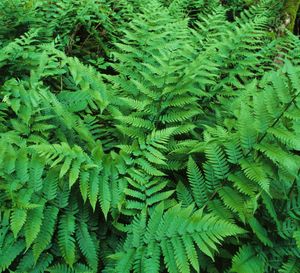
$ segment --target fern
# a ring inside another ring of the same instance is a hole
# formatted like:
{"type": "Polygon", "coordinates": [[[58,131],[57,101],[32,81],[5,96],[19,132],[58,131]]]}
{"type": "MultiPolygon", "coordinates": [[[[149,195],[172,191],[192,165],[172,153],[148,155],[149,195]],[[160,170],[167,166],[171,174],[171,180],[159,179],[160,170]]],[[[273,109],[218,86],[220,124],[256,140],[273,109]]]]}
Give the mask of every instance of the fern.
{"type": "Polygon", "coordinates": [[[82,222],[77,224],[76,236],[79,246],[83,254],[86,258],[90,267],[95,271],[97,271],[98,266],[97,257],[97,249],[95,245],[95,243],[89,232],[87,225],[85,222],[84,223],[82,218],[82,222]]]}
{"type": "Polygon", "coordinates": [[[241,247],[238,253],[234,256],[233,260],[232,271],[235,272],[264,272],[265,270],[265,262],[264,257],[259,256],[251,246],[244,246],[242,247],[241,247]]]}
{"type": "Polygon", "coordinates": [[[191,185],[192,192],[194,199],[196,203],[200,208],[202,207],[204,203],[208,201],[208,191],[205,179],[204,178],[198,167],[192,158],[190,156],[188,163],[188,174],[189,182],[191,185]]]}
{"type": "Polygon", "coordinates": [[[62,216],[59,225],[59,231],[58,236],[59,244],[62,255],[66,261],[66,263],[70,265],[71,266],[74,264],[75,260],[75,240],[73,236],[75,231],[75,218],[73,214],[72,216],[72,212],[66,212],[66,214],[62,216]]]}
{"type": "Polygon", "coordinates": [[[41,253],[48,247],[51,242],[52,236],[54,232],[55,224],[58,212],[58,208],[54,207],[47,207],[49,208],[45,208],[44,217],[40,231],[40,232],[37,237],[33,246],[33,254],[36,261],[39,258],[41,253]]]}
{"type": "Polygon", "coordinates": [[[69,272],[123,272],[185,272],[298,272],[300,255],[299,242],[300,211],[299,102],[300,48],[299,37],[286,30],[282,7],[276,0],[245,1],[171,0],[137,1],[87,0],[83,1],[3,0],[0,4],[0,174],[0,272],[69,272]]]}
{"type": "MultiPolygon", "coordinates": [[[[190,251],[186,250],[186,246],[190,243],[194,244],[207,255],[212,257],[214,250],[216,250],[216,244],[220,243],[221,238],[243,232],[243,230],[227,222],[210,215],[201,216],[201,211],[192,212],[192,206],[181,210],[178,205],[170,209],[163,213],[164,207],[158,204],[149,220],[147,227],[145,227],[145,216],[143,212],[141,217],[134,220],[131,230],[124,244],[124,250],[111,256],[111,258],[117,260],[113,269],[120,273],[123,265],[127,264],[127,268],[123,268],[124,272],[129,272],[135,259],[140,255],[137,249],[143,249],[143,253],[147,254],[148,248],[157,251],[152,257],[152,261],[155,265],[159,256],[159,248],[155,248],[155,244],[159,244],[161,249],[168,272],[186,272],[190,270],[189,260],[192,260],[192,266],[198,265],[195,261],[195,251],[190,251]],[[136,233],[140,226],[147,230],[144,238],[136,233]],[[170,251],[175,251],[173,256],[170,251]]],[[[146,265],[142,263],[140,271],[143,272],[146,265]]],[[[198,271],[200,268],[194,268],[198,271]]]]}

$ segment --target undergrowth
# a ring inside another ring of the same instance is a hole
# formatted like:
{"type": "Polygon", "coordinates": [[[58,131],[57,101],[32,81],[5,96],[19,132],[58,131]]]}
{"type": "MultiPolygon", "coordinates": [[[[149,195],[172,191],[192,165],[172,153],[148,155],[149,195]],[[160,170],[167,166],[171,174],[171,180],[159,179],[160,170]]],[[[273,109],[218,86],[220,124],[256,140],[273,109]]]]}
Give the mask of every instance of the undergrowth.
{"type": "Polygon", "coordinates": [[[300,156],[300,43],[298,37],[282,29],[278,32],[281,7],[276,0],[261,0],[251,5],[242,1],[192,0],[60,0],[2,0],[0,4],[0,207],[0,272],[30,273],[47,272],[53,273],[138,272],[152,273],[225,272],[250,273],[279,272],[300,272],[300,181],[299,176],[300,156]]]}

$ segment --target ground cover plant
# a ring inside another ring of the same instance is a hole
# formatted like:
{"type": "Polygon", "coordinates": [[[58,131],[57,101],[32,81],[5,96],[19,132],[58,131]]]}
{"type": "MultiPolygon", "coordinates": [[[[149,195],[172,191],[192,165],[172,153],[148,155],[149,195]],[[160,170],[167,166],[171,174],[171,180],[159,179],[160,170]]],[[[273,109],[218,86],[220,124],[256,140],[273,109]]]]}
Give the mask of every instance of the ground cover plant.
{"type": "Polygon", "coordinates": [[[262,0],[258,1],[180,0],[1,0],[0,5],[0,264],[0,272],[31,273],[45,272],[56,273],[156,273],[221,272],[254,273],[275,272],[286,273],[300,273],[300,41],[292,31],[298,32],[295,6],[300,6],[297,1],[262,0]]]}

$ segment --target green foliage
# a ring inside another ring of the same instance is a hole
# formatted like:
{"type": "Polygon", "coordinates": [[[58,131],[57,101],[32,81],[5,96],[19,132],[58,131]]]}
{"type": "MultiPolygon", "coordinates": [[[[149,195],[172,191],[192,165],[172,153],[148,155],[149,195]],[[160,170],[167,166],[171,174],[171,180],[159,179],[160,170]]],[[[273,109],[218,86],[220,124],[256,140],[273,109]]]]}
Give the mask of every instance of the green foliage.
{"type": "Polygon", "coordinates": [[[51,1],[45,0],[5,0],[0,3],[0,175],[0,272],[32,273],[45,272],[55,273],[138,272],[156,273],[221,272],[254,273],[275,272],[299,272],[300,256],[300,89],[300,43],[298,38],[286,30],[277,35],[280,6],[276,0],[247,1],[165,0],[144,1],[76,0],[51,1]]]}

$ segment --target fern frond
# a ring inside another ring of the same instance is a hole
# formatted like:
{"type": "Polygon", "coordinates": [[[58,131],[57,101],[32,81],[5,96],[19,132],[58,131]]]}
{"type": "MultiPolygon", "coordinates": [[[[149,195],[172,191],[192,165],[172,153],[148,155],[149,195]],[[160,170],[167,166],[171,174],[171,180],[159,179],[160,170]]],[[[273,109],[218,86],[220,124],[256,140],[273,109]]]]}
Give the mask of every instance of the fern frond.
{"type": "Polygon", "coordinates": [[[75,218],[72,212],[66,211],[64,215],[62,215],[59,222],[58,241],[61,253],[67,264],[71,266],[74,264],[75,260],[75,240],[74,236],[75,230],[75,218]]]}
{"type": "Polygon", "coordinates": [[[188,163],[188,168],[187,170],[188,174],[189,182],[191,186],[193,197],[198,207],[201,208],[208,200],[208,194],[206,182],[203,176],[198,167],[192,158],[193,157],[190,157],[188,163]]]}
{"type": "MultiPolygon", "coordinates": [[[[116,253],[111,258],[116,260],[115,269],[118,273],[120,270],[120,266],[127,264],[126,272],[130,272],[129,271],[133,262],[135,250],[133,247],[145,247],[152,243],[158,243],[161,247],[165,263],[169,272],[186,272],[190,271],[189,259],[194,260],[195,256],[190,251],[188,255],[184,243],[185,238],[188,242],[193,241],[198,248],[206,254],[211,256],[217,245],[223,237],[233,235],[237,233],[243,232],[243,230],[225,221],[221,220],[214,216],[210,215],[202,215],[201,211],[192,212],[192,207],[182,208],[178,205],[164,212],[163,204],[159,204],[155,209],[149,220],[146,234],[144,235],[135,232],[133,228],[125,243],[123,252],[116,253]],[[133,245],[133,238],[139,245],[133,245]]],[[[140,218],[136,218],[136,223],[142,224],[145,220],[145,215],[140,218]]]]}
{"type": "Polygon", "coordinates": [[[3,247],[3,250],[0,255],[0,268],[1,272],[3,272],[8,269],[15,259],[25,248],[25,243],[23,240],[19,240],[15,242],[14,241],[12,237],[8,237],[7,240],[7,241],[3,247]]]}
{"type": "Polygon", "coordinates": [[[37,261],[39,258],[42,252],[45,251],[51,242],[55,229],[55,225],[57,218],[58,212],[59,212],[58,208],[54,207],[46,207],[44,211],[44,217],[40,230],[40,232],[35,240],[32,248],[35,261],[37,261]]]}
{"type": "Polygon", "coordinates": [[[295,258],[291,258],[286,262],[285,262],[279,270],[280,273],[292,273],[296,272],[295,273],[300,271],[299,260],[298,258],[294,257],[295,258]]]}
{"type": "Polygon", "coordinates": [[[44,217],[44,210],[43,206],[40,206],[40,207],[30,210],[29,211],[27,214],[27,220],[24,226],[24,230],[26,243],[26,247],[29,248],[34,241],[38,236],[39,232],[40,234],[42,223],[42,221],[44,217]]]}
{"type": "Polygon", "coordinates": [[[248,246],[247,245],[240,248],[238,253],[234,256],[232,263],[232,269],[231,267],[232,272],[243,273],[265,272],[265,262],[264,258],[259,255],[253,248],[254,247],[248,246]]]}
{"type": "Polygon", "coordinates": [[[15,208],[12,213],[11,218],[11,229],[13,233],[15,238],[17,238],[18,234],[24,225],[26,221],[27,217],[27,210],[18,208],[15,208]]]}
{"type": "Polygon", "coordinates": [[[240,163],[243,170],[246,176],[251,180],[259,184],[261,188],[267,192],[269,192],[270,182],[265,171],[263,170],[262,166],[258,163],[253,163],[246,160],[242,160],[240,163]]]}
{"type": "Polygon", "coordinates": [[[224,153],[221,149],[220,147],[213,145],[208,145],[205,150],[208,161],[210,163],[214,170],[215,175],[217,179],[224,179],[227,175],[229,171],[229,167],[224,153]]]}
{"type": "Polygon", "coordinates": [[[98,257],[95,245],[95,243],[90,234],[88,228],[87,224],[85,223],[81,220],[81,222],[76,224],[76,235],[77,241],[82,252],[86,258],[90,267],[95,271],[97,271],[98,265],[98,257]]]}

